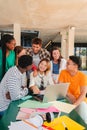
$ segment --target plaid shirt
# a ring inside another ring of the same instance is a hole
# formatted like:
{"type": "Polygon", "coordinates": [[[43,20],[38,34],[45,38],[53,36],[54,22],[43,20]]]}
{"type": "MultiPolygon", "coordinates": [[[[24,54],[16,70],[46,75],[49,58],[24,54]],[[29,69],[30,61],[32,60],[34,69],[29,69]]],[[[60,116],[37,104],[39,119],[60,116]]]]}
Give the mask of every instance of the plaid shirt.
{"type": "MultiPolygon", "coordinates": [[[[39,52],[39,56],[41,60],[44,58],[45,58],[49,60],[50,60],[50,53],[45,49],[41,48],[41,50],[39,52]]],[[[27,50],[27,54],[30,54],[28,55],[33,56],[33,52],[32,48],[28,48],[27,50]]]]}

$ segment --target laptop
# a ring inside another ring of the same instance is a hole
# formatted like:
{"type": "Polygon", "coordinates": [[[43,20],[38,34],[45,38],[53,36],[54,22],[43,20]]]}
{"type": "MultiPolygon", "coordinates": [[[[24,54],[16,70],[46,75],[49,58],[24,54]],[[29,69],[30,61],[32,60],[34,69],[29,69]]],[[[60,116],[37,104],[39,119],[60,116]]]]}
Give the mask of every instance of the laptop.
{"type": "Polygon", "coordinates": [[[56,84],[47,86],[44,94],[43,102],[46,102],[55,101],[59,99],[59,100],[65,98],[69,87],[70,83],[58,83],[60,84],[56,84]]]}
{"type": "Polygon", "coordinates": [[[38,95],[34,96],[37,98],[35,99],[43,102],[46,102],[55,101],[59,99],[59,100],[65,98],[69,87],[70,83],[58,83],[60,84],[49,85],[47,86],[44,92],[44,95],[38,95]]]}

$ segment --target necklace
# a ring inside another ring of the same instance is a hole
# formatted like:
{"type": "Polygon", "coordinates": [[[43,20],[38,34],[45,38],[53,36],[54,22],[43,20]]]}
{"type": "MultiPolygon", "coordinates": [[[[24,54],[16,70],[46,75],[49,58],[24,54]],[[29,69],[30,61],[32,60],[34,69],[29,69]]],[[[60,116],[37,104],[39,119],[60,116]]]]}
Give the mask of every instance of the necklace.
{"type": "Polygon", "coordinates": [[[40,88],[38,89],[43,90],[45,89],[44,84],[44,73],[43,75],[39,74],[40,80],[41,78],[40,88]]]}

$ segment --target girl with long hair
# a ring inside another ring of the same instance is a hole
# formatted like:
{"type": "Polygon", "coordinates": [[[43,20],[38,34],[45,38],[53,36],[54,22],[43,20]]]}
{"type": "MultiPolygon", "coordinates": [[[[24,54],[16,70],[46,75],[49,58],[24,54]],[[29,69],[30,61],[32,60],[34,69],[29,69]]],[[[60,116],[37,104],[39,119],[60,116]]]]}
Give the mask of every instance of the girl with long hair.
{"type": "Polygon", "coordinates": [[[0,42],[1,42],[0,55],[0,81],[1,81],[4,75],[10,67],[14,66],[15,64],[15,55],[14,50],[13,52],[16,42],[13,36],[9,34],[4,34],[6,35],[3,35],[0,42]]]}
{"type": "Polygon", "coordinates": [[[57,84],[58,78],[58,76],[61,71],[62,70],[66,68],[66,61],[61,55],[60,49],[58,47],[54,46],[52,49],[51,54],[51,62],[50,60],[51,66],[51,73],[55,84],[56,82],[57,84]]]}
{"type": "Polygon", "coordinates": [[[47,59],[42,59],[39,63],[37,73],[35,77],[33,74],[34,73],[33,71],[30,75],[30,83],[29,87],[33,92],[33,94],[41,94],[41,91],[45,89],[47,86],[48,85],[54,84],[51,76],[50,69],[50,61],[47,59]]]}

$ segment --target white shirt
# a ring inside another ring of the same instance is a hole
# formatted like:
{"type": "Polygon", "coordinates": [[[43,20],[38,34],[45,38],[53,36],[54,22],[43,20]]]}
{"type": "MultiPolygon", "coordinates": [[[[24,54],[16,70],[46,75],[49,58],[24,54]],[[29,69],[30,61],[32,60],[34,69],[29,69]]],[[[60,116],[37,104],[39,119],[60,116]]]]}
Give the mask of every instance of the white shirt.
{"type": "MultiPolygon", "coordinates": [[[[30,75],[30,83],[29,87],[34,86],[38,86],[36,87],[40,88],[41,82],[41,77],[40,79],[41,74],[39,77],[39,73],[35,78],[33,75],[33,71],[30,75]]],[[[43,76],[44,86],[44,87],[48,87],[46,86],[49,85],[54,84],[52,78],[50,71],[48,74],[43,76]]]]}
{"type": "Polygon", "coordinates": [[[24,96],[27,95],[28,91],[28,89],[26,88],[23,89],[22,86],[24,85],[24,81],[22,81],[23,79],[23,75],[18,69],[15,65],[14,67],[10,68],[5,75],[2,80],[0,84],[0,111],[3,111],[7,109],[9,104],[10,104],[11,101],[19,99],[24,96]],[[9,92],[10,94],[11,100],[6,98],[6,93],[9,92]]]}
{"type": "Polygon", "coordinates": [[[39,54],[33,54],[33,62],[35,66],[36,64],[37,68],[40,61],[40,59],[39,54]]]}

